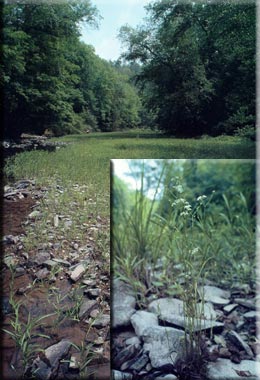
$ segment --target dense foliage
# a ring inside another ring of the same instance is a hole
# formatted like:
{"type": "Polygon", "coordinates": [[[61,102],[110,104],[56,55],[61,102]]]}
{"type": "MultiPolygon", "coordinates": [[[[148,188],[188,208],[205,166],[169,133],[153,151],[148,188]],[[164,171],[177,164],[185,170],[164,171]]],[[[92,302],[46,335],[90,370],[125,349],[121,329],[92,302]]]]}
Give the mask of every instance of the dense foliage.
{"type": "Polygon", "coordinates": [[[56,136],[72,132],[77,132],[88,129],[105,131],[137,126],[139,119],[139,99],[134,88],[130,83],[128,75],[120,72],[111,64],[96,56],[92,47],[80,42],[80,35],[79,24],[85,23],[96,25],[98,21],[98,14],[96,8],[92,6],[89,0],[69,1],[65,2],[44,4],[17,2],[3,5],[3,29],[2,33],[3,59],[1,63],[2,84],[4,91],[4,112],[5,136],[15,138],[20,136],[22,132],[30,132],[41,134],[47,129],[51,130],[56,136]]]}
{"type": "Polygon", "coordinates": [[[218,135],[223,133],[244,135],[254,138],[255,120],[255,63],[256,25],[256,7],[254,1],[235,2],[231,0],[213,3],[209,0],[201,2],[169,0],[158,0],[148,4],[146,23],[134,29],[127,25],[121,28],[120,37],[127,49],[123,57],[128,61],[141,63],[141,71],[137,78],[143,87],[143,96],[148,108],[152,109],[160,128],[172,134],[186,136],[194,136],[204,134],[218,135]]]}
{"type": "MultiPolygon", "coordinates": [[[[168,285],[176,283],[176,272],[173,266],[180,264],[185,264],[185,260],[190,260],[195,275],[200,272],[199,266],[203,265],[206,277],[211,280],[222,281],[226,284],[231,284],[237,280],[246,282],[254,279],[255,257],[255,165],[254,161],[222,160],[130,160],[131,166],[131,174],[139,184],[138,190],[129,190],[118,178],[113,181],[113,240],[112,248],[115,259],[115,269],[119,276],[132,283],[136,282],[139,291],[145,284],[150,286],[147,276],[147,265],[155,267],[159,262],[163,262],[165,273],[165,283],[153,284],[153,286],[166,287],[166,291],[171,294],[168,285]]],[[[172,295],[177,289],[173,286],[172,295]]]]}

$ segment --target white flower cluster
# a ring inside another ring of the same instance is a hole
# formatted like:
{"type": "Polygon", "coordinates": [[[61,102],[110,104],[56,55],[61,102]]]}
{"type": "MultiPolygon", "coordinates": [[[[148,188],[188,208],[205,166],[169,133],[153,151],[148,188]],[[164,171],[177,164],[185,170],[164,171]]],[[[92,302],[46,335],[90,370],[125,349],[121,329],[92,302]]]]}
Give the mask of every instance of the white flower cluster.
{"type": "Polygon", "coordinates": [[[207,196],[206,195],[202,195],[198,197],[197,200],[199,202],[200,202],[207,198],[207,196]]]}
{"type": "Polygon", "coordinates": [[[176,200],[172,203],[172,207],[180,205],[183,205],[183,209],[180,214],[180,216],[184,216],[184,217],[189,215],[189,214],[192,210],[192,206],[184,199],[182,198],[180,198],[176,200]]]}

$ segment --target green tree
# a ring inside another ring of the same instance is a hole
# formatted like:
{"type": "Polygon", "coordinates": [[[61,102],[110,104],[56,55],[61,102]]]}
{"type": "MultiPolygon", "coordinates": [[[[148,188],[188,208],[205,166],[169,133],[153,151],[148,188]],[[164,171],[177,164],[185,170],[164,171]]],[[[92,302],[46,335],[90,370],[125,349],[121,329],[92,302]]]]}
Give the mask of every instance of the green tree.
{"type": "Polygon", "coordinates": [[[59,4],[28,4],[20,3],[3,6],[3,22],[4,26],[2,35],[4,58],[1,65],[4,81],[5,136],[10,137],[18,137],[23,131],[30,131],[42,133],[45,128],[52,128],[57,135],[66,132],[73,126],[73,109],[71,97],[75,97],[75,88],[80,79],[75,74],[75,66],[68,55],[71,47],[79,37],[78,23],[82,21],[90,23],[95,23],[97,13],[88,0],[70,1],[59,4]]]}
{"type": "Polygon", "coordinates": [[[126,25],[120,29],[120,38],[128,50],[122,55],[127,61],[141,62],[142,68],[137,78],[145,86],[149,85],[149,93],[145,97],[147,107],[154,110],[160,128],[174,134],[190,136],[199,135],[203,133],[213,134],[228,133],[233,134],[237,128],[248,126],[254,129],[255,114],[254,110],[255,90],[255,28],[256,22],[255,5],[253,1],[237,4],[230,0],[217,4],[213,4],[209,1],[195,3],[190,0],[184,3],[173,0],[159,0],[147,5],[147,12],[148,16],[145,24],[134,29],[126,25]]]}

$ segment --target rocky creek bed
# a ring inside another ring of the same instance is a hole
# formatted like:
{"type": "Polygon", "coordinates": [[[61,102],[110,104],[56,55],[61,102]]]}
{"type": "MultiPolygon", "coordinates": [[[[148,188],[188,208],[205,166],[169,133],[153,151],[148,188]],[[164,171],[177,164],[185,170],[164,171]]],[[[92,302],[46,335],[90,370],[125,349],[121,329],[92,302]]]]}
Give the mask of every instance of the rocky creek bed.
{"type": "Polygon", "coordinates": [[[204,352],[206,360],[206,371],[202,378],[197,372],[184,372],[190,364],[182,360],[185,356],[185,330],[184,305],[180,299],[152,295],[147,301],[147,307],[140,309],[137,305],[133,290],[130,286],[118,279],[114,279],[113,284],[112,345],[112,371],[114,380],[121,380],[125,379],[134,380],[138,379],[153,380],[195,379],[224,380],[258,379],[259,373],[260,344],[256,337],[257,315],[255,300],[255,291],[247,284],[236,284],[229,290],[220,288],[210,282],[199,290],[204,293],[204,314],[194,324],[197,333],[203,333],[204,352]]]}
{"type": "MultiPolygon", "coordinates": [[[[28,345],[28,359],[25,364],[23,349],[17,345],[10,334],[4,332],[1,343],[2,379],[10,379],[29,378],[33,375],[39,379],[76,379],[84,373],[86,379],[110,379],[110,284],[109,259],[105,258],[96,243],[97,230],[109,228],[109,222],[105,219],[91,215],[82,223],[82,233],[80,239],[70,240],[67,235],[74,219],[68,215],[59,215],[55,213],[43,223],[43,199],[47,202],[50,192],[58,198],[63,190],[61,186],[51,187],[40,187],[30,180],[23,180],[11,185],[5,185],[2,212],[3,237],[2,244],[3,249],[1,278],[2,282],[1,297],[3,316],[2,327],[11,332],[16,332],[10,324],[15,321],[13,303],[20,304],[19,311],[20,339],[32,320],[49,315],[30,331],[30,337],[25,338],[28,345]],[[44,243],[28,245],[28,233],[32,241],[39,228],[44,228],[44,243]],[[64,228],[55,234],[55,230],[62,224],[64,228]]],[[[79,192],[79,186],[75,185],[75,190],[79,192]]],[[[74,211],[78,207],[74,201],[74,211]]],[[[18,329],[15,336],[19,336],[18,329]]]]}

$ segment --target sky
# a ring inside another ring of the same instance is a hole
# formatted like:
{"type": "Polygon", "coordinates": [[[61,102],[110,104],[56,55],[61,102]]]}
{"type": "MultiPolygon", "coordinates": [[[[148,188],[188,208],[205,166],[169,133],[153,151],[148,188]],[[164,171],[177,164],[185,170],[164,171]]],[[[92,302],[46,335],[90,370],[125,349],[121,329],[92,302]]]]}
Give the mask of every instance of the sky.
{"type": "Polygon", "coordinates": [[[117,38],[118,33],[121,26],[127,24],[134,27],[141,23],[146,14],[144,6],[151,2],[151,0],[92,0],[91,3],[96,6],[100,14],[103,18],[100,22],[99,29],[94,29],[87,25],[82,28],[82,35],[81,39],[86,43],[94,46],[97,55],[107,60],[117,60],[122,52],[120,42],[117,38]]]}
{"type": "MultiPolygon", "coordinates": [[[[114,159],[112,160],[113,164],[113,175],[115,175],[125,182],[131,190],[135,190],[137,189],[139,190],[141,186],[141,181],[140,179],[138,180],[128,175],[131,174],[131,170],[129,164],[130,162],[135,160],[127,159],[114,159]]],[[[151,187],[146,194],[148,198],[153,199],[155,195],[156,191],[156,189],[151,187]]],[[[146,163],[149,163],[152,167],[155,160],[151,159],[145,159],[146,163]]],[[[162,188],[160,188],[157,194],[157,198],[161,193],[162,195],[162,188]]],[[[139,161],[143,161],[141,160],[136,160],[139,161]]]]}

